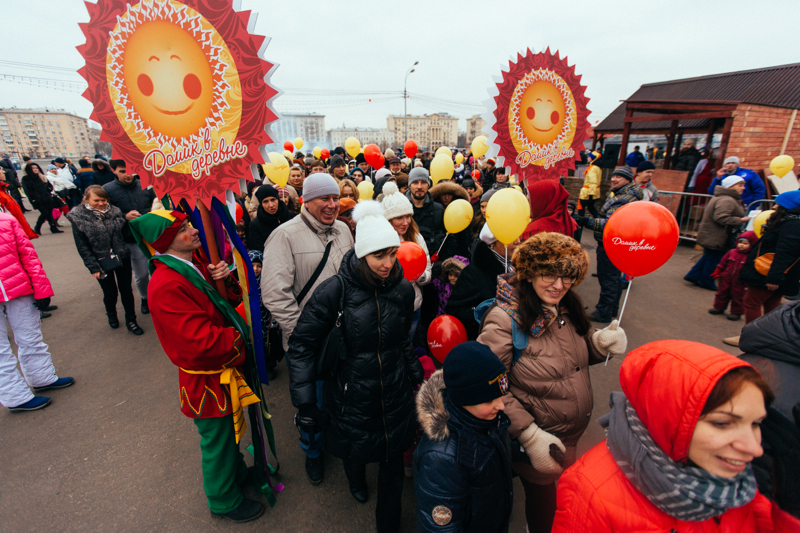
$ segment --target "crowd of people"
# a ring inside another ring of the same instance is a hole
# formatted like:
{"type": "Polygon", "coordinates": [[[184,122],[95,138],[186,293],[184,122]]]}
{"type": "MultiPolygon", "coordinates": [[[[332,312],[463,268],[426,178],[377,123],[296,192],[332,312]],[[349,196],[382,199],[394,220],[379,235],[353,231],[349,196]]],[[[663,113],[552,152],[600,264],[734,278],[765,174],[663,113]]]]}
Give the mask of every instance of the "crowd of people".
{"type": "MultiPolygon", "coordinates": [[[[372,169],[361,154],[352,159],[338,146],[327,161],[297,152],[284,187],[262,174],[236,197],[235,224],[257,276],[266,369],[274,380],[285,357],[308,481],[316,486],[325,480],[325,453],[341,460],[352,497],[362,504],[370,500],[365,465],[378,462],[375,515],[377,531],[399,531],[404,476],[414,477],[418,531],[508,531],[512,510],[514,477],[521,478],[528,531],[800,531],[800,492],[793,481],[800,453],[800,394],[796,383],[800,312],[798,302],[780,303],[800,290],[800,191],[781,194],[760,238],[744,230],[747,187],[757,197],[757,186],[726,160],[703,216],[698,241],[705,252],[685,279],[717,293],[711,313],[746,320],[739,344],[749,355],[740,359],[703,344],[678,340],[648,343],[627,354],[627,337],[617,320],[625,275],[610,260],[601,240],[605,225],[619,208],[636,201],[658,201],[659,194],[651,179],[656,166],[636,150],[627,165],[613,169],[608,195],[602,198],[602,154],[591,151],[578,203],[558,180],[521,184],[493,159],[464,155],[451,180],[431,181],[429,152],[410,158],[387,150],[385,168],[372,169]],[[620,375],[622,391],[611,394],[611,412],[600,420],[608,438],[579,459],[576,446],[590,422],[594,404],[589,366],[624,355],[620,375]],[[486,206],[496,191],[515,186],[529,199],[531,222],[517,240],[507,246],[497,240],[486,221],[486,206]],[[469,338],[439,363],[427,342],[428,327],[444,313],[460,320],[469,338]],[[583,228],[594,233],[600,299],[590,314],[575,289],[590,273],[590,256],[580,241],[583,228]],[[474,219],[464,231],[448,235],[443,214],[456,198],[470,203],[474,219]],[[425,255],[425,268],[410,280],[397,256],[402,242],[416,243],[425,255]],[[764,327],[778,340],[764,345],[764,327]]],[[[199,234],[185,214],[165,208],[152,190],[126,171],[125,161],[96,159],[72,171],[70,162],[56,159],[46,173],[34,162],[26,163],[21,185],[40,217],[29,235],[20,209],[0,216],[0,247],[15,251],[0,258],[0,283],[16,287],[0,301],[16,337],[21,375],[9,344],[0,344],[0,403],[11,410],[34,410],[50,403],[34,392],[73,384],[72,378],[57,378],[39,327],[40,314],[50,308],[51,289],[31,242],[46,220],[54,233],[60,231],[52,212],[66,210],[79,256],[100,285],[110,328],[120,327],[116,305],[121,298],[127,330],[136,335],[145,333],[137,323],[133,284],[167,354],[180,371],[181,412],[194,420],[200,434],[204,488],[212,514],[240,523],[259,518],[264,505],[244,497],[240,485],[250,478],[238,447],[243,429],[242,407],[254,401],[241,372],[247,345],[230,321],[243,292],[229,252],[214,265],[202,254],[199,234]]]]}

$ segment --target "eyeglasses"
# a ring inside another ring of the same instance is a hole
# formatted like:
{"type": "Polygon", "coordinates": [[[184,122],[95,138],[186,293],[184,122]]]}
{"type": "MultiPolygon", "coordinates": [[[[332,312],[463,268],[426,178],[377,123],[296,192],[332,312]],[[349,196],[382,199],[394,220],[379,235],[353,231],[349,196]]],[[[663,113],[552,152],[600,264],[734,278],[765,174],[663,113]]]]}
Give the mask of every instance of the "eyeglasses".
{"type": "Polygon", "coordinates": [[[576,282],[576,278],[574,277],[563,276],[559,276],[551,274],[545,274],[541,276],[541,277],[544,282],[549,283],[554,283],[560,278],[564,286],[568,287],[572,285],[576,282]]]}

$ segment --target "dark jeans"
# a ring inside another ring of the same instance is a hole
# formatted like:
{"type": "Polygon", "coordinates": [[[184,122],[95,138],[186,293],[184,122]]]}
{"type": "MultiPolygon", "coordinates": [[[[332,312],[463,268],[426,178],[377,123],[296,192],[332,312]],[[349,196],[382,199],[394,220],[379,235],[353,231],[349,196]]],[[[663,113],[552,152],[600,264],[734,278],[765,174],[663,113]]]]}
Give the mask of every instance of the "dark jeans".
{"type": "Polygon", "coordinates": [[[103,301],[108,315],[116,316],[116,312],[117,294],[119,293],[125,312],[125,322],[135,321],[136,317],[135,310],[135,305],[132,287],[132,272],[131,263],[129,258],[121,259],[122,266],[106,273],[106,278],[98,280],[103,292],[103,301]]]}
{"type": "Polygon", "coordinates": [[[691,282],[696,282],[702,287],[716,291],[717,287],[711,275],[715,270],[726,252],[704,248],[704,252],[702,257],[686,275],[684,279],[691,282]]]}
{"type": "Polygon", "coordinates": [[[552,528],[557,507],[556,492],[557,494],[555,482],[548,485],[539,485],[529,482],[525,478],[519,477],[523,487],[525,495],[525,514],[528,527],[530,533],[549,533],[552,528]]]}
{"type": "Polygon", "coordinates": [[[587,209],[594,218],[598,218],[598,213],[597,209],[595,205],[596,199],[593,198],[585,200],[580,200],[582,208],[578,212],[579,215],[584,216],[585,212],[587,209]]]}
{"type": "Polygon", "coordinates": [[[623,289],[622,284],[621,271],[615,267],[607,255],[602,244],[598,242],[597,251],[597,273],[600,286],[600,294],[598,303],[596,307],[596,313],[603,322],[610,322],[612,318],[618,314],[620,297],[623,289]]]}
{"type": "Polygon", "coordinates": [[[47,221],[50,227],[51,228],[56,227],[56,223],[53,218],[52,211],[52,207],[49,207],[43,210],[39,210],[40,214],[37,221],[34,229],[38,232],[41,228],[44,222],[47,221]]]}
{"type": "MultiPolygon", "coordinates": [[[[386,532],[396,532],[400,530],[400,526],[402,503],[402,496],[404,480],[404,468],[403,455],[401,454],[379,463],[377,494],[376,517],[377,531],[381,533],[386,532]]],[[[343,460],[343,465],[351,490],[357,490],[366,486],[366,464],[355,461],[343,460]]]]}

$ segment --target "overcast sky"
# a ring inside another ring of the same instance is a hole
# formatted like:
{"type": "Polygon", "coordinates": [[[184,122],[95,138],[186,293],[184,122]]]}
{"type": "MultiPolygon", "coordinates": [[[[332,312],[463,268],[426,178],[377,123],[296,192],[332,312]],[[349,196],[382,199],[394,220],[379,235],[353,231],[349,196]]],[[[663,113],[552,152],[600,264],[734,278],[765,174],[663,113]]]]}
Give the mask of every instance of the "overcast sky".
{"type": "MultiPolygon", "coordinates": [[[[415,97],[408,100],[408,113],[419,114],[446,110],[461,118],[483,113],[488,88],[512,55],[529,47],[538,51],[548,46],[567,56],[586,85],[592,124],[608,115],[624,99],[645,83],[800,62],[800,0],[614,1],[472,1],[446,2],[406,0],[402,2],[360,1],[267,2],[263,0],[242,0],[242,8],[259,14],[255,32],[272,38],[265,59],[281,64],[272,77],[272,84],[285,92],[274,104],[279,111],[325,113],[327,129],[340,126],[385,127],[387,114],[403,115],[403,98],[386,91],[402,91],[405,72],[417,60],[419,64],[407,80],[409,93],[458,102],[451,107],[415,97]]],[[[8,61],[79,69],[83,61],[75,47],[85,41],[77,23],[89,20],[83,3],[75,0],[29,0],[3,3],[4,22],[0,40],[0,74],[82,82],[77,74],[24,69],[8,61]]],[[[11,82],[0,77],[0,107],[59,107],[88,118],[92,105],[81,97],[78,88],[64,91],[11,82]]]]}

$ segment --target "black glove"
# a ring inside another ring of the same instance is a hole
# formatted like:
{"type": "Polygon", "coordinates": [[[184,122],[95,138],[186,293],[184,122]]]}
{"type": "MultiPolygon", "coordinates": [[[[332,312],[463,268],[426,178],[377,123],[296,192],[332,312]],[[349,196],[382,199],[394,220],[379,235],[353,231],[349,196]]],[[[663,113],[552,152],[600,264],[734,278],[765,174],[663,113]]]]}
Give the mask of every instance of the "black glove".
{"type": "Polygon", "coordinates": [[[50,307],[51,298],[49,297],[45,297],[47,298],[35,299],[35,305],[40,311],[44,311],[49,305],[50,307]]]}
{"type": "Polygon", "coordinates": [[[589,218],[584,216],[576,215],[572,217],[578,225],[582,227],[586,227],[587,226],[589,222],[589,218]]]}
{"type": "Polygon", "coordinates": [[[313,405],[300,407],[295,417],[295,424],[298,428],[311,435],[324,431],[327,427],[329,418],[326,414],[322,412],[314,403],[313,405]]]}

